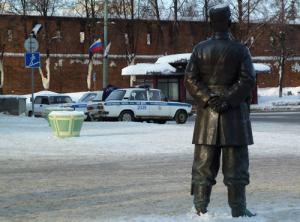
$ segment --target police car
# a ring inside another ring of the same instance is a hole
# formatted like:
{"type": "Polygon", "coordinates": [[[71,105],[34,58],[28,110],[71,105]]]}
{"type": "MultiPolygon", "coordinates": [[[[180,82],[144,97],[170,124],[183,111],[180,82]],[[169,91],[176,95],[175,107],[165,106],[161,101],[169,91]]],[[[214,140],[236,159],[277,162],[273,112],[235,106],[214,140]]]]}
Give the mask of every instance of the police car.
{"type": "Polygon", "coordinates": [[[176,120],[177,124],[182,124],[186,122],[188,117],[191,113],[192,105],[187,103],[175,102],[166,101],[161,91],[157,89],[143,88],[125,88],[123,89],[117,89],[112,92],[107,98],[104,102],[88,104],[87,109],[87,114],[90,118],[95,120],[110,119],[117,119],[120,121],[140,121],[144,120],[159,123],[164,123],[168,120],[176,120]]]}
{"type": "MultiPolygon", "coordinates": [[[[82,95],[78,100],[79,101],[67,104],[60,105],[62,106],[60,107],[66,108],[70,108],[76,111],[81,111],[85,113],[86,115],[87,109],[87,104],[91,103],[92,102],[98,102],[102,101],[102,97],[103,91],[90,91],[92,92],[87,92],[82,95]]],[[[88,120],[89,120],[89,116],[85,115],[85,119],[88,120]]]]}

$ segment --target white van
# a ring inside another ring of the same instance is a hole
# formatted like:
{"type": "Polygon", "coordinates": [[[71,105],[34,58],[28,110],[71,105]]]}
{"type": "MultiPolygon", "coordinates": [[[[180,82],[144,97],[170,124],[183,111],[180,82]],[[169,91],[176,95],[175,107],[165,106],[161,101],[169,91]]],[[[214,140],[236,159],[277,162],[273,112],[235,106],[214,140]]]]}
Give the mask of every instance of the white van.
{"type": "MultiPolygon", "coordinates": [[[[57,94],[43,94],[35,97],[34,102],[34,116],[37,117],[41,117],[45,111],[47,107],[56,107],[61,106],[64,104],[73,103],[73,102],[70,96],[63,95],[57,94]]],[[[27,107],[29,108],[28,113],[27,111],[28,116],[32,116],[32,111],[31,107],[27,107]]]]}

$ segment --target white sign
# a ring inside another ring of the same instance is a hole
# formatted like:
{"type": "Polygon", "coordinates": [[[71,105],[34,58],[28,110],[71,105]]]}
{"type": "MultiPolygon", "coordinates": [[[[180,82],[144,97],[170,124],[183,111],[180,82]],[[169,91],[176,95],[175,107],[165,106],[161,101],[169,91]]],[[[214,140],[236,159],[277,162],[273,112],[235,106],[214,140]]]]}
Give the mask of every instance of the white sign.
{"type": "Polygon", "coordinates": [[[30,37],[26,39],[24,43],[24,46],[27,52],[35,52],[37,51],[39,47],[39,43],[38,42],[35,38],[31,37],[30,37]]]}

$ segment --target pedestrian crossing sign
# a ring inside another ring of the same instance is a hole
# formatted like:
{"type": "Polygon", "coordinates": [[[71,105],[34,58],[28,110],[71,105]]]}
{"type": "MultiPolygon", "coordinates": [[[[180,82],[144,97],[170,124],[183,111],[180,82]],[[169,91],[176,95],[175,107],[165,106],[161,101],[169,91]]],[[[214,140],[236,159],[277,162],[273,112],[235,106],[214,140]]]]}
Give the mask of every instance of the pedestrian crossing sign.
{"type": "Polygon", "coordinates": [[[40,54],[39,52],[29,53],[31,52],[26,52],[25,55],[25,67],[28,68],[40,68],[40,54]]]}

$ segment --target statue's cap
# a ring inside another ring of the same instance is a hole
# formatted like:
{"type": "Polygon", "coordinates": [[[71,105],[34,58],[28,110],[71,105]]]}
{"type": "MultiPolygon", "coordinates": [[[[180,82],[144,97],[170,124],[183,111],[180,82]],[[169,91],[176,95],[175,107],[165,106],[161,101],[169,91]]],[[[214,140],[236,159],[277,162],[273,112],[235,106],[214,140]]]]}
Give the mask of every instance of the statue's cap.
{"type": "Polygon", "coordinates": [[[227,4],[218,4],[220,5],[216,5],[210,8],[209,13],[210,21],[213,23],[222,23],[226,22],[231,19],[230,18],[231,14],[229,5],[227,4]]]}

